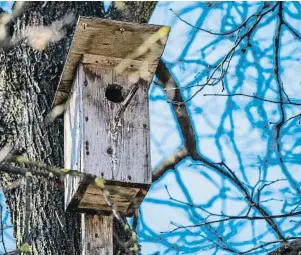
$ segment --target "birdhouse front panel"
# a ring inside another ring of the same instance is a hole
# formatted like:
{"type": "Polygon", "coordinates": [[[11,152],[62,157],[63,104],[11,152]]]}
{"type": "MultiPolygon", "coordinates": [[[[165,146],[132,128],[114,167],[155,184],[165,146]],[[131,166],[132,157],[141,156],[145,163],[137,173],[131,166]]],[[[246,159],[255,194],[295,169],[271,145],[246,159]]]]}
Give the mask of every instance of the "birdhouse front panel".
{"type": "Polygon", "coordinates": [[[84,172],[98,176],[102,176],[106,179],[124,182],[150,184],[151,180],[149,118],[148,95],[148,84],[142,80],[132,83],[126,73],[118,74],[114,74],[114,66],[103,66],[97,70],[84,65],[80,69],[84,74],[83,98],[84,126],[84,172]]]}

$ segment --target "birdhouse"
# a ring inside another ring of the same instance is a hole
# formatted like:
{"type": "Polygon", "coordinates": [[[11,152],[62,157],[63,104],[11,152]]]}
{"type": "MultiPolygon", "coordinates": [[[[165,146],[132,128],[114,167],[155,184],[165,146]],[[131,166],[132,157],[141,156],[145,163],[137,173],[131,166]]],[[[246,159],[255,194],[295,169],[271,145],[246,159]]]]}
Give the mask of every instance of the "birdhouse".
{"type": "MultiPolygon", "coordinates": [[[[119,212],[124,215],[130,215],[143,200],[151,184],[152,176],[150,153],[150,138],[148,90],[167,40],[170,27],[151,25],[145,25],[92,18],[80,17],[78,21],[54,101],[54,106],[65,102],[66,108],[64,116],[64,152],[65,168],[75,170],[105,179],[105,186],[109,193],[119,212]]],[[[65,181],[65,210],[73,210],[81,212],[97,212],[110,213],[111,209],[101,191],[95,184],[92,179],[66,176],[65,181]]]]}

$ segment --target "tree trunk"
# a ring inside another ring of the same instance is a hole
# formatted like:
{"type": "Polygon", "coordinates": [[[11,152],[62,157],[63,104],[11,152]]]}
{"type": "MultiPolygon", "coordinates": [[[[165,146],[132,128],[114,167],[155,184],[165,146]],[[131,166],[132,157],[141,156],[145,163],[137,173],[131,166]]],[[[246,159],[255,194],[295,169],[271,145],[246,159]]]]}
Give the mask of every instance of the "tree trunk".
{"type": "MultiPolygon", "coordinates": [[[[74,26],[78,15],[104,17],[103,2],[26,2],[24,10],[21,16],[17,18],[14,27],[15,35],[23,32],[26,26],[50,25],[54,21],[62,19],[66,14],[71,13],[76,17],[72,25],[68,27],[66,36],[58,42],[52,43],[42,51],[38,51],[27,45],[25,41],[20,41],[9,51],[0,53],[0,148],[4,147],[7,143],[17,141],[15,148],[20,152],[32,159],[59,166],[63,166],[63,122],[61,118],[57,119],[48,127],[43,126],[44,117],[49,113],[71,40],[74,26]]],[[[2,184],[5,190],[6,199],[10,210],[16,239],[17,247],[24,242],[31,242],[31,254],[79,254],[81,249],[80,240],[80,218],[78,214],[64,212],[64,197],[62,180],[51,181],[36,177],[32,178],[31,188],[27,190],[22,177],[5,174],[1,174],[2,184]],[[26,216],[26,201],[31,201],[30,212],[26,216]],[[24,235],[25,227],[27,222],[30,235],[24,235]]],[[[155,6],[155,2],[126,2],[124,9],[111,7],[106,17],[115,19],[139,22],[147,22],[155,6]]]]}
{"type": "Polygon", "coordinates": [[[298,239],[290,242],[286,244],[281,246],[270,253],[268,254],[271,255],[300,255],[301,247],[301,240],[299,237],[298,239]]]}

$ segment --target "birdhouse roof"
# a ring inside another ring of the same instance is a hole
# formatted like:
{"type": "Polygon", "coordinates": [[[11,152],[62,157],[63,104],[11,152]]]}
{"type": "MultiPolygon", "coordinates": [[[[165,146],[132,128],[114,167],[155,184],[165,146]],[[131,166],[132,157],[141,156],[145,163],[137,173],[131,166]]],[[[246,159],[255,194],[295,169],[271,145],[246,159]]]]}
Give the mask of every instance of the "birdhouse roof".
{"type": "Polygon", "coordinates": [[[115,21],[96,18],[80,17],[77,24],[70,48],[63,70],[53,104],[56,105],[68,98],[77,66],[80,61],[84,64],[90,64],[98,67],[109,66],[116,69],[116,73],[126,71],[132,71],[135,75],[139,75],[150,83],[152,79],[166,43],[170,28],[171,27],[145,24],[139,24],[115,21]]]}

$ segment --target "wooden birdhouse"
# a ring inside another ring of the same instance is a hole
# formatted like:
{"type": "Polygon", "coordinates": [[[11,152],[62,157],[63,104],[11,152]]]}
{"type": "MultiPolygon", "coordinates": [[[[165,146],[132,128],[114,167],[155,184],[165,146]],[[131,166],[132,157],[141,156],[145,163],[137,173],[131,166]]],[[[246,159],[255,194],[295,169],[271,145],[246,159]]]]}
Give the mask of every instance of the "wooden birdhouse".
{"type": "MultiPolygon", "coordinates": [[[[128,215],[140,204],[149,188],[152,180],[150,152],[150,139],[148,89],[153,77],[167,40],[169,27],[128,23],[92,18],[81,17],[78,22],[54,101],[54,106],[67,101],[66,111],[64,118],[64,150],[65,168],[74,170],[104,178],[108,190],[113,201],[121,214],[128,215]]],[[[100,189],[90,179],[66,176],[65,181],[65,202],[66,210],[75,210],[81,212],[99,212],[110,213],[112,209],[107,203],[100,189]]]]}

